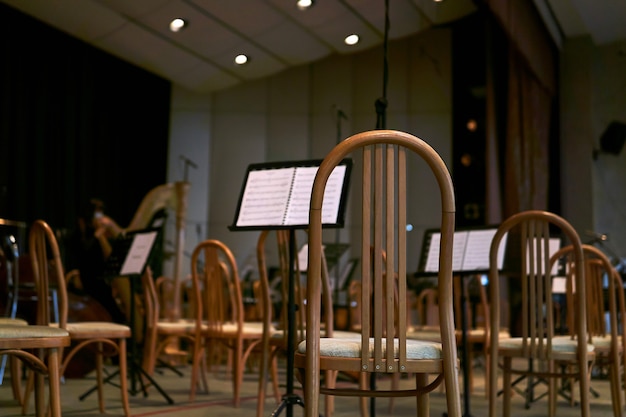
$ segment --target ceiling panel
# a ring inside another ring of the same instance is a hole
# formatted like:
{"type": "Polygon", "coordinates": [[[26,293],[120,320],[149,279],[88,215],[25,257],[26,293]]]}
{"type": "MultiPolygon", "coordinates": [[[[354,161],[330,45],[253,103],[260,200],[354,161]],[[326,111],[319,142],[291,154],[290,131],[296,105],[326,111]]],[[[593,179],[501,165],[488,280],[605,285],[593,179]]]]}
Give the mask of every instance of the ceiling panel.
{"type": "MultiPolygon", "coordinates": [[[[378,46],[383,42],[385,27],[385,3],[381,0],[318,0],[312,8],[303,12],[295,6],[295,0],[0,0],[4,3],[80,39],[191,90],[207,92],[231,86],[243,81],[273,74],[292,66],[313,62],[334,53],[347,54],[378,46]],[[174,34],[168,30],[169,21],[175,17],[185,18],[190,25],[184,30],[174,34]],[[362,43],[351,47],[342,43],[345,36],[352,33],[359,34],[362,43]],[[232,61],[238,52],[250,55],[250,62],[244,66],[235,66],[232,61]]],[[[553,20],[553,35],[567,37],[590,35],[596,44],[626,40],[626,0],[534,0],[542,11],[543,20],[553,20]]],[[[475,0],[449,0],[438,2],[431,0],[389,0],[389,39],[411,35],[433,25],[444,25],[476,11],[475,0]]]]}

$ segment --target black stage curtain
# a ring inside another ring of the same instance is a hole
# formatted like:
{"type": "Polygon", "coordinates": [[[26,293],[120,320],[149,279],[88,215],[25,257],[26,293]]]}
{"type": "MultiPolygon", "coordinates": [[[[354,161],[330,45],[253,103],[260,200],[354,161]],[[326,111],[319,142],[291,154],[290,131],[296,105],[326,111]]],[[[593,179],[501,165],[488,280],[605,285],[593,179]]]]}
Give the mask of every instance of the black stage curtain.
{"type": "Polygon", "coordinates": [[[30,223],[39,218],[46,220],[55,230],[73,229],[80,206],[91,197],[98,197],[105,201],[108,211],[123,227],[127,225],[146,192],[155,186],[165,182],[169,123],[171,83],[136,67],[0,3],[0,13],[3,23],[0,27],[0,168],[0,217],[30,223]]]}

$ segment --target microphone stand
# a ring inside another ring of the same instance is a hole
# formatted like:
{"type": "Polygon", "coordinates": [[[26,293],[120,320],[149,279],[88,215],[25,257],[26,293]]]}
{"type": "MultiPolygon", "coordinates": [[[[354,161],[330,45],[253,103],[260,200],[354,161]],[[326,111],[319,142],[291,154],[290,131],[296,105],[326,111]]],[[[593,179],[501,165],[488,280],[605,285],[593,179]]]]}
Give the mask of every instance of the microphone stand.
{"type": "MultiPolygon", "coordinates": [[[[376,124],[376,129],[386,129],[386,112],[388,103],[386,95],[387,95],[388,73],[388,61],[387,54],[388,48],[389,18],[389,0],[385,0],[385,24],[383,48],[383,95],[375,101],[375,108],[377,117],[376,124]]],[[[376,401],[375,397],[370,397],[370,416],[375,417],[376,415],[376,401]]],[[[374,372],[370,374],[370,390],[376,390],[376,373],[374,372]]]]}

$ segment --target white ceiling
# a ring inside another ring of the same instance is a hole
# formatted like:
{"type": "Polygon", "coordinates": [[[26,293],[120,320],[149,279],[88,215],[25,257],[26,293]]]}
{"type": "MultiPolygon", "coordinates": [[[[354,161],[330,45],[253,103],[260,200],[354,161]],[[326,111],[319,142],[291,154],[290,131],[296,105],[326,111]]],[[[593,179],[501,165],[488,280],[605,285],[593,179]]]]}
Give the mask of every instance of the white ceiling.
{"type": "MultiPolygon", "coordinates": [[[[127,61],[148,70],[192,91],[208,92],[232,86],[242,82],[277,73],[287,68],[315,61],[333,54],[346,54],[370,48],[384,42],[385,2],[381,0],[317,0],[313,8],[301,12],[295,5],[295,0],[2,0],[0,1],[127,61]],[[168,24],[174,17],[182,17],[190,23],[186,30],[176,33],[169,32],[168,24]],[[349,47],[343,44],[344,37],[352,33],[360,34],[362,41],[357,46],[349,47]],[[250,63],[238,67],[232,61],[238,52],[250,55],[250,63]]],[[[558,43],[562,38],[589,34],[597,45],[626,39],[626,0],[535,0],[545,20],[549,21],[552,33],[558,43]]],[[[437,3],[432,0],[389,0],[389,39],[402,38],[432,26],[448,23],[474,11],[476,7],[473,0],[446,0],[437,3]]]]}

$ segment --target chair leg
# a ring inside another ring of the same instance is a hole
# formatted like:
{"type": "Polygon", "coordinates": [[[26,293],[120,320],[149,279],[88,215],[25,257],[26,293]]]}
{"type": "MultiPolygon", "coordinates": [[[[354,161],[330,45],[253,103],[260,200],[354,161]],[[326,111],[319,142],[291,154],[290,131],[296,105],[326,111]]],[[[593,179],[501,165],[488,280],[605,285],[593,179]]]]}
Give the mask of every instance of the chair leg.
{"type": "Polygon", "coordinates": [[[24,390],[24,394],[22,406],[22,415],[28,414],[30,395],[34,388],[35,382],[35,372],[30,369],[27,373],[27,378],[26,385],[24,390]]]}
{"type": "MultiPolygon", "coordinates": [[[[325,380],[324,382],[326,387],[332,389],[336,387],[336,381],[338,373],[337,371],[333,371],[327,370],[325,373],[325,380]]],[[[330,395],[325,395],[325,417],[332,417],[334,410],[334,396],[330,395]]]]}
{"type": "MultiPolygon", "coordinates": [[[[556,378],[552,377],[548,377],[548,391],[549,395],[548,406],[548,417],[554,417],[556,411],[557,389],[557,384],[556,378]]],[[[548,372],[552,374],[556,370],[556,366],[555,366],[553,361],[550,361],[548,365],[548,372]]],[[[571,395],[573,399],[574,393],[572,388],[571,395]]]]}
{"type": "Polygon", "coordinates": [[[128,376],[127,371],[128,367],[127,360],[127,342],[125,338],[121,338],[118,342],[119,356],[119,369],[120,383],[121,399],[124,411],[125,417],[130,417],[131,413],[129,404],[128,387],[127,385],[128,381],[128,376]]]}
{"type": "Polygon", "coordinates": [[[96,359],[96,369],[97,391],[99,409],[101,413],[105,413],[104,397],[103,366],[103,346],[101,342],[98,342],[96,346],[97,350],[96,359]]]}
{"type": "MultiPolygon", "coordinates": [[[[44,390],[45,386],[44,375],[40,372],[34,372],[35,389],[35,407],[37,416],[45,416],[46,403],[44,390]]],[[[43,352],[43,349],[40,349],[39,357],[44,359],[45,352],[43,352]]],[[[51,359],[48,364],[52,364],[51,359]]]]}
{"type": "MultiPolygon", "coordinates": [[[[367,397],[359,397],[359,402],[361,414],[362,417],[369,417],[369,406],[367,397]]],[[[363,390],[368,389],[369,384],[369,380],[370,374],[365,372],[360,372],[358,378],[359,376],[359,388],[363,390]]]]}
{"type": "MultiPolygon", "coordinates": [[[[272,358],[271,363],[272,383],[274,395],[277,403],[279,403],[281,398],[279,383],[278,370],[278,366],[277,355],[275,354],[272,358]]],[[[278,350],[275,352],[278,353],[278,350]]]]}
{"type": "Polygon", "coordinates": [[[198,374],[201,363],[206,363],[203,359],[205,352],[206,354],[204,345],[199,342],[195,342],[194,344],[192,364],[191,375],[191,381],[190,390],[189,401],[194,401],[195,399],[196,389],[198,381],[198,374]]]}
{"type": "Polygon", "coordinates": [[[60,385],[59,352],[55,347],[54,349],[50,349],[48,359],[49,390],[50,394],[50,408],[52,417],[61,417],[60,385]]]}
{"type": "MultiPolygon", "coordinates": [[[[427,417],[430,415],[429,404],[429,393],[419,393],[417,396],[417,413],[418,417],[427,417]]],[[[420,373],[415,374],[416,388],[420,389],[428,385],[428,374],[420,373]]]]}
{"type": "Polygon", "coordinates": [[[233,373],[232,377],[233,381],[233,403],[236,409],[240,404],[240,387],[243,380],[244,365],[243,360],[243,341],[240,340],[236,342],[235,351],[233,355],[233,373]]]}
{"type": "Polygon", "coordinates": [[[611,397],[614,417],[621,417],[622,402],[619,370],[619,366],[613,365],[614,366],[609,366],[610,382],[611,397]]]}
{"type": "Polygon", "coordinates": [[[24,399],[22,395],[20,383],[21,365],[21,361],[17,358],[11,355],[6,355],[2,358],[8,358],[10,367],[11,377],[12,390],[14,399],[18,401],[18,404],[23,405],[24,399]]]}
{"type": "Polygon", "coordinates": [[[510,417],[511,413],[511,402],[512,390],[511,373],[512,359],[509,357],[505,357],[503,361],[503,376],[502,374],[503,381],[503,417],[510,417]]]}
{"type": "MultiPolygon", "coordinates": [[[[391,390],[398,390],[399,386],[400,378],[401,374],[397,373],[393,373],[391,379],[391,390]]],[[[394,397],[390,397],[389,400],[388,408],[388,412],[389,414],[393,414],[394,404],[394,397]]]]}

